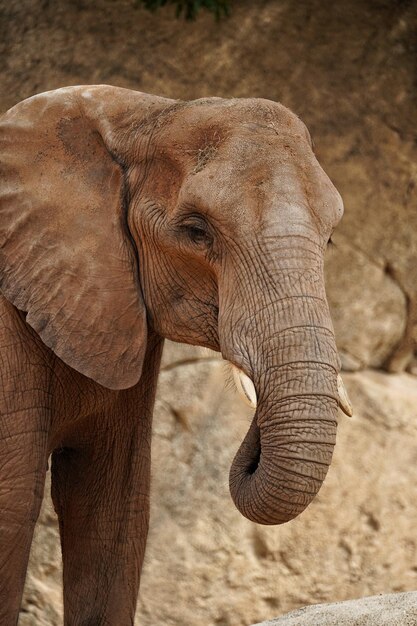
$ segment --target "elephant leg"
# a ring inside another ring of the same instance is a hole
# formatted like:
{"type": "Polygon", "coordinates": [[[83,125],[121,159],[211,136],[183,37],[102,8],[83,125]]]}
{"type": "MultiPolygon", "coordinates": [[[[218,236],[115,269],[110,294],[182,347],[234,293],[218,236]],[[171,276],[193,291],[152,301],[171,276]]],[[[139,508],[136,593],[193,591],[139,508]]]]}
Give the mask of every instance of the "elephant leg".
{"type": "Polygon", "coordinates": [[[0,624],[10,626],[17,623],[33,532],[41,504],[47,466],[49,421],[50,417],[47,388],[48,369],[41,354],[32,343],[24,322],[12,308],[0,298],[0,624]]]}
{"type": "Polygon", "coordinates": [[[83,442],[75,446],[70,445],[54,452],[52,463],[52,496],[59,520],[63,561],[65,626],[129,626],[133,624],[148,526],[149,507],[150,451],[150,421],[135,413],[131,418],[122,413],[117,416],[96,416],[88,432],[83,432],[83,442]]]}
{"type": "MultiPolygon", "coordinates": [[[[0,440],[0,624],[12,625],[17,623],[34,527],[38,517],[42,500],[47,463],[47,443],[45,439],[45,433],[33,427],[29,431],[26,423],[25,430],[14,428],[1,433],[0,440]]],[[[3,423],[0,423],[0,431],[2,431],[3,423]]],[[[18,418],[18,412],[13,416],[18,418]]],[[[0,421],[3,422],[3,414],[0,421]]]]}

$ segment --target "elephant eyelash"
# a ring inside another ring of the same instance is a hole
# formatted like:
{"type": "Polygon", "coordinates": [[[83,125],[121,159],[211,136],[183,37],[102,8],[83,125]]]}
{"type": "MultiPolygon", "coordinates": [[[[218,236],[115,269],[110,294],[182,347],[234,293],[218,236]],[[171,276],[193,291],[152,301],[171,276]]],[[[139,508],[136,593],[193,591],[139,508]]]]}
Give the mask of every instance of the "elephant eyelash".
{"type": "Polygon", "coordinates": [[[182,234],[186,236],[189,241],[196,246],[210,248],[213,242],[213,236],[205,219],[200,216],[188,216],[188,218],[178,225],[182,234]]]}
{"type": "Polygon", "coordinates": [[[198,226],[192,225],[183,225],[181,228],[192,242],[197,245],[204,245],[209,246],[212,242],[212,238],[210,234],[204,229],[198,226]]]}

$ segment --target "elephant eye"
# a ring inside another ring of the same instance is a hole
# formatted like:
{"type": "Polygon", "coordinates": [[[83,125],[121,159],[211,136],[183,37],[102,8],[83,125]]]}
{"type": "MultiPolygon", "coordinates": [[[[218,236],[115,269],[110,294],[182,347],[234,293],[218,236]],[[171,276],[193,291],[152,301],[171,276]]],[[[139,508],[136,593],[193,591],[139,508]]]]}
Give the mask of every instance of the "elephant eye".
{"type": "Polygon", "coordinates": [[[181,233],[193,244],[200,247],[210,247],[213,241],[213,238],[208,226],[204,219],[200,218],[192,218],[182,223],[180,226],[181,233]]]}

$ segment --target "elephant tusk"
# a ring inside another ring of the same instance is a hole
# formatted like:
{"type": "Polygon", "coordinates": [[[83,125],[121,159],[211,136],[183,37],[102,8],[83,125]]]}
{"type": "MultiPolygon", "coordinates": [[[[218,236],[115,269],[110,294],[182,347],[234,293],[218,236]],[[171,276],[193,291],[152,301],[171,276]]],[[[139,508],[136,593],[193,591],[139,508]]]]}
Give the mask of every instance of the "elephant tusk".
{"type": "Polygon", "coordinates": [[[241,370],[234,365],[232,365],[233,376],[236,387],[238,391],[242,396],[245,401],[250,407],[255,408],[257,407],[257,397],[255,388],[253,383],[251,379],[241,370]]]}
{"type": "Polygon", "coordinates": [[[342,410],[348,417],[352,417],[353,413],[353,409],[346,390],[341,376],[342,375],[338,374],[337,381],[337,386],[339,401],[339,406],[342,410]]]}
{"type": "MultiPolygon", "coordinates": [[[[241,370],[232,364],[233,375],[234,381],[237,389],[247,404],[253,408],[257,408],[257,399],[255,387],[251,379],[241,370]]],[[[339,399],[339,406],[347,416],[352,417],[353,413],[353,409],[343,382],[341,375],[339,373],[337,380],[337,387],[339,399]]]]}

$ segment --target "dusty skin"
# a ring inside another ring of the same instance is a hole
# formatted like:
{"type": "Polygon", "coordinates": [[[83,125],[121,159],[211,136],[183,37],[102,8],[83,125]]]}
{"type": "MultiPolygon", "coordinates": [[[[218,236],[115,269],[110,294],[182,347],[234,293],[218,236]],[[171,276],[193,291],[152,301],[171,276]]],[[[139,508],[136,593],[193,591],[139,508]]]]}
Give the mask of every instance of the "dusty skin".
{"type": "Polygon", "coordinates": [[[328,240],[344,212],[340,196],[315,159],[306,127],[290,110],[271,101],[254,99],[175,101],[108,86],[65,88],[27,99],[6,113],[0,120],[0,193],[1,363],[0,457],[4,459],[0,481],[0,623],[16,624],[32,534],[41,503],[48,456],[52,452],[52,496],[59,520],[63,555],[65,624],[132,624],[148,527],[151,420],[163,338],[216,349],[253,382],[258,404],[252,424],[232,464],[229,487],[237,508],[249,519],[262,524],[281,524],[297,516],[312,501],[327,473],[336,437],[339,361],[324,289],[323,258],[328,240]]]}

